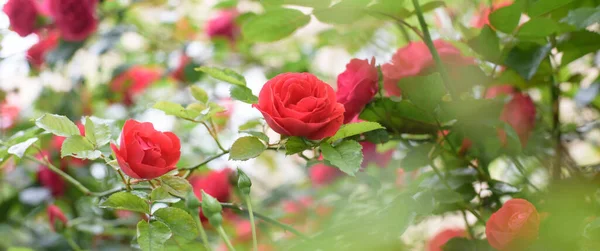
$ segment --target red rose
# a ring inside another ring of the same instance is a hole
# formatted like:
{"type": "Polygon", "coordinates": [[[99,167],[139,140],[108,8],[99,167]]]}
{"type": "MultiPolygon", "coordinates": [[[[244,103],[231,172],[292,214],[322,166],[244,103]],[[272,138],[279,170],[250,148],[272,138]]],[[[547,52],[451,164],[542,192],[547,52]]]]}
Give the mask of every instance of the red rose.
{"type": "Polygon", "coordinates": [[[38,11],[35,4],[32,0],[10,0],[3,6],[3,12],[5,12],[9,19],[11,29],[22,37],[24,37],[36,31],[36,22],[38,14],[38,11]]]}
{"type": "Polygon", "coordinates": [[[348,123],[359,114],[366,104],[372,100],[378,90],[378,74],[374,59],[373,57],[370,63],[366,60],[352,59],[346,66],[346,70],[342,73],[338,75],[337,82],[337,101],[344,105],[345,110],[344,117],[344,123],[348,123]]]}
{"type": "Polygon", "coordinates": [[[154,68],[139,66],[133,66],[113,79],[110,84],[110,88],[113,92],[121,95],[121,99],[125,105],[132,105],[134,97],[142,92],[150,85],[156,81],[161,78],[161,72],[158,68],[154,68]]]}
{"type": "Polygon", "coordinates": [[[437,234],[430,240],[429,241],[427,245],[428,247],[428,251],[442,251],[442,247],[451,239],[457,237],[466,237],[466,233],[464,229],[448,229],[443,231],[442,231],[437,234]]]}
{"type": "Polygon", "coordinates": [[[171,74],[172,77],[177,80],[181,82],[186,82],[185,69],[187,65],[191,62],[191,58],[185,55],[185,54],[180,56],[179,61],[177,67],[171,74]]]}
{"type": "Polygon", "coordinates": [[[27,50],[27,59],[34,68],[39,69],[43,64],[45,60],[45,56],[48,52],[52,50],[58,45],[59,39],[59,33],[55,31],[51,31],[44,37],[40,36],[40,39],[37,44],[34,45],[27,50]]]}
{"type": "MultiPolygon", "coordinates": [[[[486,93],[486,98],[493,98],[500,95],[512,95],[511,99],[504,107],[500,119],[512,126],[519,137],[522,145],[525,146],[529,136],[535,125],[536,108],[534,103],[530,97],[515,90],[510,85],[499,85],[501,86],[490,87],[486,93]]],[[[504,131],[498,131],[502,142],[506,142],[506,136],[504,131]]]]}
{"type": "Polygon", "coordinates": [[[362,168],[366,168],[371,162],[379,167],[386,167],[391,159],[394,150],[389,150],[382,153],[377,151],[377,145],[373,143],[364,141],[366,142],[360,142],[364,158],[362,164],[362,168]]]}
{"type": "MultiPolygon", "coordinates": [[[[229,176],[232,172],[231,169],[225,169],[218,171],[211,171],[205,174],[193,176],[190,180],[190,184],[192,185],[194,193],[199,200],[202,201],[202,191],[210,195],[216,199],[220,202],[225,202],[229,201],[231,194],[231,186],[229,180],[229,176]]],[[[203,222],[207,221],[207,219],[200,211],[200,216],[203,222]]]]}
{"type": "Polygon", "coordinates": [[[239,32],[239,29],[235,21],[239,13],[235,10],[227,10],[219,12],[217,16],[209,20],[206,24],[205,29],[207,36],[212,39],[220,37],[225,38],[231,41],[235,40],[239,32]]]}
{"type": "Polygon", "coordinates": [[[54,231],[55,231],[55,224],[59,221],[66,226],[68,222],[68,220],[60,208],[55,205],[50,205],[47,207],[47,211],[48,219],[50,224],[50,228],[54,231]]]}
{"type": "Polygon", "coordinates": [[[323,163],[319,163],[310,167],[309,174],[310,179],[312,183],[317,186],[322,186],[327,185],[331,183],[343,175],[343,172],[338,169],[339,168],[329,166],[323,163]]]}
{"type": "Polygon", "coordinates": [[[130,119],[125,122],[121,136],[119,150],[115,144],[111,143],[111,147],[116,157],[121,170],[130,177],[138,179],[153,179],[159,177],[172,170],[176,169],[176,165],[180,158],[180,140],[176,135],[170,132],[162,132],[155,130],[152,124],[147,122],[142,123],[130,119]]]}
{"type": "MultiPolygon", "coordinates": [[[[399,80],[406,77],[410,77],[430,74],[435,68],[435,62],[432,57],[430,52],[424,42],[412,42],[400,49],[393,55],[391,62],[382,65],[382,71],[384,78],[384,88],[390,95],[401,96],[401,90],[397,85],[399,80]]],[[[472,58],[464,57],[458,49],[448,42],[441,40],[435,40],[434,44],[442,60],[449,68],[450,74],[453,67],[458,67],[466,65],[472,65],[474,62],[472,58]]]]}
{"type": "Polygon", "coordinates": [[[534,205],[523,199],[511,199],[504,204],[498,211],[492,214],[486,224],[486,234],[489,244],[493,247],[501,251],[508,250],[522,250],[537,238],[539,229],[540,219],[539,215],[534,205]]]}
{"type": "Polygon", "coordinates": [[[44,187],[51,191],[52,196],[56,197],[61,196],[65,193],[66,184],[62,177],[51,170],[46,166],[40,166],[37,174],[38,178],[38,182],[44,187]]]}
{"type": "Polygon", "coordinates": [[[335,93],[332,87],[320,80],[312,74],[306,73],[284,73],[274,77],[265,84],[260,92],[258,104],[253,105],[262,113],[268,125],[275,131],[280,134],[288,136],[300,136],[305,137],[311,140],[319,140],[334,135],[343,123],[344,109],[343,105],[337,102],[335,93]]]}
{"type": "MultiPolygon", "coordinates": [[[[477,28],[482,28],[486,25],[491,25],[489,21],[489,16],[491,13],[491,8],[488,7],[484,5],[482,5],[479,11],[475,13],[475,14],[471,20],[471,26],[477,28]]],[[[509,1],[504,0],[500,1],[496,1],[493,5],[493,9],[496,10],[500,8],[508,6],[512,4],[512,1],[509,1]]]]}
{"type": "Polygon", "coordinates": [[[54,20],[55,24],[60,31],[62,39],[69,41],[82,41],[92,34],[96,30],[97,26],[96,10],[97,0],[51,0],[50,5],[50,9],[51,15],[54,20]]]}

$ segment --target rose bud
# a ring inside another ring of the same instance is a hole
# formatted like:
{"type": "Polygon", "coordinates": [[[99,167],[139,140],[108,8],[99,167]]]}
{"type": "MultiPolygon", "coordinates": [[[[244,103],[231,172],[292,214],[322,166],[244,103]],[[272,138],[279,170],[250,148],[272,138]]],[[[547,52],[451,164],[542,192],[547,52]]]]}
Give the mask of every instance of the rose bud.
{"type": "Polygon", "coordinates": [[[378,74],[374,57],[369,64],[368,60],[352,59],[346,66],[346,70],[342,73],[338,75],[337,82],[337,101],[344,105],[345,110],[344,117],[344,124],[352,121],[373,98],[378,90],[378,74]]]}
{"type": "Polygon", "coordinates": [[[537,239],[539,230],[540,218],[535,206],[523,199],[511,199],[504,204],[498,211],[492,214],[486,224],[486,234],[489,244],[496,249],[503,251],[523,250],[531,243],[537,239]]]}
{"type": "Polygon", "coordinates": [[[38,69],[44,64],[46,54],[57,46],[59,41],[59,35],[58,31],[51,31],[44,36],[40,36],[40,39],[37,44],[34,45],[27,50],[27,59],[30,64],[33,68],[38,69]]]}
{"type": "Polygon", "coordinates": [[[268,125],[277,133],[287,136],[296,136],[305,137],[311,140],[319,140],[334,135],[342,125],[344,118],[344,106],[336,101],[336,95],[332,87],[320,80],[312,74],[306,73],[284,73],[276,76],[267,82],[260,91],[258,103],[252,106],[256,108],[262,113],[268,125]]]}
{"type": "Polygon", "coordinates": [[[3,12],[8,16],[12,30],[16,32],[19,36],[24,37],[35,32],[37,28],[36,24],[38,13],[36,6],[33,0],[10,0],[3,6],[3,12]]]}
{"type": "MultiPolygon", "coordinates": [[[[211,171],[205,174],[197,175],[190,178],[190,183],[192,186],[194,193],[199,200],[202,201],[202,191],[203,191],[213,197],[220,202],[225,202],[229,201],[231,194],[231,186],[229,180],[229,176],[232,172],[232,170],[227,168],[219,171],[211,171]]],[[[207,220],[200,211],[200,215],[203,222],[207,220]]]]}
{"type": "Polygon", "coordinates": [[[162,176],[168,172],[176,169],[176,165],[180,158],[180,140],[176,135],[170,132],[162,132],[155,130],[152,124],[147,122],[141,123],[131,119],[125,122],[120,138],[120,149],[115,144],[111,143],[111,147],[121,169],[124,173],[133,178],[140,179],[153,179],[162,176]]]}
{"type": "Polygon", "coordinates": [[[186,66],[192,62],[191,58],[184,54],[180,56],[179,61],[176,68],[175,68],[171,74],[172,77],[176,80],[182,82],[187,82],[187,80],[185,74],[185,70],[186,66]]]}
{"type": "MultiPolygon", "coordinates": [[[[489,26],[493,28],[490,23],[489,20],[489,16],[491,13],[491,8],[486,6],[484,3],[480,8],[479,11],[475,12],[475,14],[471,20],[471,26],[475,28],[482,28],[486,25],[491,25],[489,26]]],[[[512,4],[511,0],[504,0],[500,1],[495,1],[493,4],[493,9],[495,10],[508,6],[512,4]]]]}
{"type": "Polygon", "coordinates": [[[437,234],[431,239],[429,241],[427,245],[428,249],[426,250],[431,251],[440,251],[444,250],[442,248],[447,242],[453,238],[460,237],[466,237],[466,233],[464,229],[447,229],[443,231],[442,231],[437,234]]]}
{"type": "Polygon", "coordinates": [[[37,173],[38,181],[42,186],[50,190],[53,197],[57,197],[62,196],[65,192],[66,186],[65,182],[62,177],[51,170],[46,166],[40,166],[37,173]]]}
{"type": "MultiPolygon", "coordinates": [[[[397,82],[403,78],[426,75],[436,71],[436,66],[431,54],[424,42],[411,42],[406,46],[397,50],[393,56],[391,62],[382,65],[381,69],[384,77],[384,88],[390,95],[399,96],[402,94],[397,82]]],[[[442,40],[435,40],[434,45],[439,54],[441,59],[448,69],[451,76],[452,74],[452,69],[463,66],[475,64],[472,58],[464,57],[458,49],[450,43],[442,40]]]]}
{"type": "Polygon", "coordinates": [[[206,23],[205,30],[207,36],[212,39],[217,38],[225,38],[233,42],[237,36],[239,32],[239,28],[235,22],[235,20],[239,13],[235,10],[226,10],[218,13],[217,16],[211,19],[206,23]]]}
{"type": "Polygon", "coordinates": [[[49,205],[47,208],[47,212],[48,218],[52,231],[59,231],[63,228],[68,224],[68,220],[60,208],[55,205],[49,205]]]}
{"type": "Polygon", "coordinates": [[[161,72],[159,69],[155,68],[140,66],[133,66],[120,74],[111,81],[110,86],[111,91],[121,96],[116,100],[121,101],[126,105],[129,106],[133,104],[133,100],[135,96],[140,94],[149,86],[153,83],[161,78],[161,72]]]}
{"type": "Polygon", "coordinates": [[[98,22],[96,15],[97,0],[51,0],[50,5],[50,13],[56,26],[60,30],[62,39],[69,41],[82,41],[96,31],[98,22]]]}

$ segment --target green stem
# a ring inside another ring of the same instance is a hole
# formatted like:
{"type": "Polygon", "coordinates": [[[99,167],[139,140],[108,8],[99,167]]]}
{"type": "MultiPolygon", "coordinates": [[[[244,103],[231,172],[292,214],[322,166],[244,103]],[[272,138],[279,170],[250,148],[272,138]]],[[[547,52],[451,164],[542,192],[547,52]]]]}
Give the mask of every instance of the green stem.
{"type": "MultiPolygon", "coordinates": [[[[309,237],[303,234],[297,230],[292,227],[267,216],[258,213],[253,211],[253,215],[257,218],[261,219],[268,223],[279,227],[285,230],[293,233],[296,235],[305,239],[308,239],[309,237]]],[[[221,203],[222,208],[228,208],[233,210],[239,213],[248,213],[250,212],[246,209],[238,205],[231,203],[221,203]]]]}
{"type": "Polygon", "coordinates": [[[429,50],[443,79],[445,87],[450,94],[453,100],[457,100],[458,96],[451,84],[449,76],[435,47],[432,40],[426,23],[423,14],[421,7],[418,2],[418,0],[412,0],[421,28],[423,32],[423,39],[429,50]]]}
{"type": "Polygon", "coordinates": [[[257,240],[257,236],[255,224],[253,211],[252,206],[251,199],[249,195],[245,195],[245,199],[247,206],[249,214],[249,218],[251,225],[252,234],[253,244],[253,249],[254,251],[258,251],[257,240]]]}
{"type": "MultiPolygon", "coordinates": [[[[438,177],[439,177],[443,184],[448,190],[453,191],[454,191],[446,180],[445,178],[439,170],[436,165],[431,162],[430,164],[432,168],[438,177]]],[[[479,221],[484,222],[485,222],[478,212],[477,212],[471,208],[463,201],[462,200],[459,204],[463,209],[468,211],[474,215],[479,221]]]]}
{"type": "Polygon", "coordinates": [[[76,251],[82,251],[82,250],[77,243],[73,240],[70,230],[67,230],[64,236],[67,242],[72,249],[76,251]]]}
{"type": "Polygon", "coordinates": [[[204,122],[201,122],[201,123],[207,130],[216,143],[219,149],[223,151],[223,152],[227,151],[221,144],[216,133],[204,122]]]}
{"type": "Polygon", "coordinates": [[[525,171],[525,168],[519,160],[515,157],[511,158],[511,159],[514,164],[516,168],[521,174],[526,183],[539,193],[540,191],[540,189],[535,186],[527,177],[527,175],[525,171]]]}
{"type": "Polygon", "coordinates": [[[193,212],[195,222],[197,226],[199,232],[201,236],[202,241],[207,250],[211,250],[208,240],[208,238],[201,221],[199,214],[200,214],[199,209],[196,209],[194,213],[193,212]]]}
{"type": "Polygon", "coordinates": [[[184,175],[184,178],[186,178],[190,176],[192,171],[210,162],[211,161],[221,157],[222,156],[229,153],[229,150],[222,150],[224,151],[214,156],[209,158],[198,164],[194,166],[186,168],[182,168],[181,170],[186,170],[190,171],[188,172],[184,175]]]}
{"type": "Polygon", "coordinates": [[[69,175],[61,170],[55,166],[44,156],[42,161],[36,158],[31,156],[27,156],[26,158],[33,161],[46,166],[51,170],[73,185],[84,194],[86,195],[90,195],[94,194],[91,191],[78,181],[73,178],[69,175]]]}
{"type": "Polygon", "coordinates": [[[474,240],[475,238],[474,232],[471,225],[469,223],[467,219],[467,216],[464,210],[461,210],[462,215],[469,234],[470,235],[470,239],[474,240]]]}
{"type": "Polygon", "coordinates": [[[127,180],[125,178],[122,171],[119,169],[118,168],[117,172],[119,175],[122,181],[126,187],[127,191],[131,191],[131,186],[127,180]]]}
{"type": "Polygon", "coordinates": [[[220,224],[217,228],[217,230],[219,234],[226,244],[229,250],[231,251],[235,251],[235,249],[232,244],[224,230],[222,226],[220,224]]]}

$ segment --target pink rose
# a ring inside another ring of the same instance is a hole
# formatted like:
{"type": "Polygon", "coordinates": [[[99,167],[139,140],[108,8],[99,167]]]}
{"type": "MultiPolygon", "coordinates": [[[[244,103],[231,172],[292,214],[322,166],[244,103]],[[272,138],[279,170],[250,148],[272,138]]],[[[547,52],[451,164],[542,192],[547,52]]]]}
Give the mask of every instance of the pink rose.
{"type": "MultiPolygon", "coordinates": [[[[522,145],[525,146],[529,137],[535,126],[536,107],[534,103],[530,97],[517,91],[509,85],[501,85],[488,88],[485,97],[488,98],[494,98],[500,95],[507,95],[512,96],[511,100],[504,106],[500,119],[510,125],[515,131],[519,137],[522,145]]],[[[501,141],[506,143],[506,137],[505,133],[502,129],[499,133],[501,141]]]]}
{"type": "Polygon", "coordinates": [[[44,36],[39,36],[40,39],[37,44],[34,45],[27,50],[27,60],[34,68],[39,69],[44,63],[46,54],[52,50],[58,45],[59,39],[59,35],[58,31],[51,31],[44,36]]]}
{"type": "Polygon", "coordinates": [[[239,32],[239,28],[235,22],[235,20],[239,13],[235,10],[226,10],[219,12],[217,16],[209,20],[206,24],[205,29],[207,36],[212,39],[220,37],[225,38],[233,42],[237,36],[239,32]]]}
{"type": "Polygon", "coordinates": [[[346,66],[346,70],[337,77],[337,101],[344,105],[345,110],[344,115],[344,123],[348,123],[359,114],[366,104],[372,100],[378,90],[378,74],[374,57],[369,64],[368,60],[352,59],[346,66]]]}
{"type": "Polygon", "coordinates": [[[540,217],[534,205],[523,199],[511,199],[504,204],[499,210],[492,214],[486,224],[486,234],[489,244],[496,249],[503,251],[521,250],[537,239],[539,230],[540,217]]]}
{"type": "Polygon", "coordinates": [[[82,41],[96,31],[98,21],[96,15],[97,0],[51,0],[50,5],[50,9],[51,15],[57,27],[61,32],[61,36],[64,40],[71,41],[82,41]]]}
{"type": "Polygon", "coordinates": [[[360,142],[364,158],[362,165],[362,169],[368,166],[371,162],[379,167],[386,167],[391,159],[394,150],[389,150],[382,153],[377,151],[377,145],[373,143],[364,141],[366,142],[360,142]]]}
{"type": "Polygon", "coordinates": [[[429,241],[427,245],[428,247],[427,251],[442,251],[442,247],[450,240],[454,238],[461,237],[466,237],[466,231],[463,229],[447,229],[443,231],[442,231],[437,234],[430,240],[429,241]]]}
{"type": "MultiPolygon", "coordinates": [[[[424,42],[411,42],[406,46],[399,49],[393,56],[390,62],[382,65],[382,71],[384,78],[384,88],[390,95],[401,96],[401,90],[397,85],[399,80],[406,77],[420,76],[429,74],[435,71],[435,62],[432,57],[430,52],[424,42]]],[[[451,76],[453,68],[468,65],[474,64],[473,58],[464,57],[459,50],[450,43],[442,40],[435,40],[434,44],[442,60],[447,67],[451,76]]]]}
{"type": "Polygon", "coordinates": [[[113,92],[121,96],[119,100],[128,106],[132,105],[135,97],[141,93],[153,83],[161,78],[161,70],[156,68],[141,66],[133,66],[113,79],[109,85],[112,92],[113,92]]]}
{"type": "Polygon", "coordinates": [[[3,101],[0,105],[0,129],[8,129],[12,127],[19,116],[20,108],[17,106],[9,104],[7,101],[3,101]]]}
{"type": "Polygon", "coordinates": [[[5,12],[9,19],[11,29],[22,37],[24,37],[35,32],[37,28],[36,21],[37,21],[38,11],[35,4],[33,0],[10,0],[3,6],[3,12],[5,12]]]}

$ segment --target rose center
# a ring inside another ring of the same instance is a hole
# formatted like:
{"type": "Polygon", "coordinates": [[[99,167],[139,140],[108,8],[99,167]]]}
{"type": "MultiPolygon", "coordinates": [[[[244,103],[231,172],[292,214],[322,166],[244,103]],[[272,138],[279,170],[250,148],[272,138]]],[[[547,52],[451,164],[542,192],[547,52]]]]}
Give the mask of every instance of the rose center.
{"type": "Polygon", "coordinates": [[[524,212],[522,213],[513,214],[510,218],[509,221],[508,226],[510,230],[516,230],[520,229],[527,220],[529,214],[524,212]]]}

